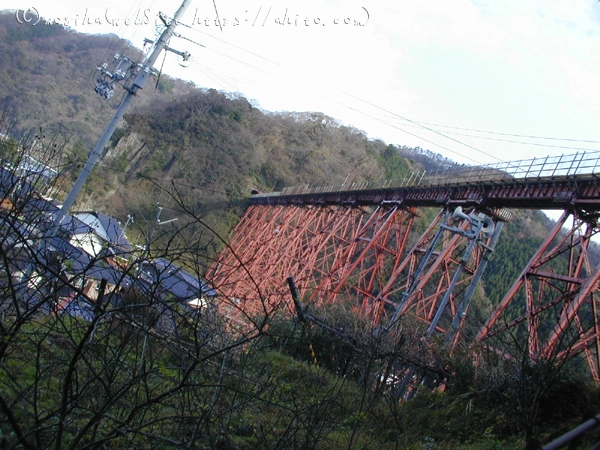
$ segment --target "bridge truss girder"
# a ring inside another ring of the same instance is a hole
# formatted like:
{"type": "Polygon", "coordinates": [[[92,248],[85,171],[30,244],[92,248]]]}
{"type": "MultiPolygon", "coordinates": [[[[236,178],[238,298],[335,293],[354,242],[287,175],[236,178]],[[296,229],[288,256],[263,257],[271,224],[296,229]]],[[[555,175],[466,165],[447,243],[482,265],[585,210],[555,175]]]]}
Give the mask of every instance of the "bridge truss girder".
{"type": "MultiPolygon", "coordinates": [[[[483,267],[493,248],[494,238],[469,237],[470,224],[443,208],[417,240],[415,227],[416,210],[392,206],[385,207],[252,205],[241,220],[229,245],[208,274],[213,284],[221,293],[220,311],[224,316],[244,326],[254,317],[268,315],[279,309],[289,315],[296,314],[287,283],[289,275],[295,278],[301,299],[315,316],[328,305],[340,304],[369,320],[373,327],[388,328],[397,320],[409,316],[417,319],[429,333],[443,334],[455,344],[460,340],[470,301],[483,267]],[[470,253],[466,252],[473,239],[477,241],[470,253]]],[[[582,213],[570,214],[566,211],[476,336],[475,340],[493,351],[512,357],[510,343],[525,349],[530,360],[557,358],[561,360],[583,353],[594,379],[600,384],[600,326],[598,296],[600,275],[600,266],[594,267],[587,252],[591,238],[598,233],[597,217],[582,213]],[[566,226],[568,217],[574,217],[572,226],[566,226]]]]}
{"type": "Polygon", "coordinates": [[[593,267],[588,250],[591,240],[598,232],[598,216],[580,211],[570,213],[566,210],[476,336],[476,340],[485,347],[510,359],[522,360],[523,349],[530,360],[562,361],[583,354],[595,383],[600,384],[600,323],[599,308],[600,284],[600,265],[593,267]],[[571,226],[566,226],[570,216],[573,222],[571,226]]]}
{"type": "Polygon", "coordinates": [[[209,272],[212,284],[221,291],[222,304],[221,311],[228,317],[236,319],[271,313],[277,308],[282,307],[292,313],[293,307],[289,301],[287,278],[294,275],[303,299],[308,291],[314,292],[310,300],[317,307],[329,302],[320,293],[339,292],[349,277],[357,272],[361,273],[357,291],[371,291],[384,260],[396,265],[401,255],[414,218],[414,211],[378,208],[372,211],[354,207],[275,206],[251,205],[237,227],[229,246],[220,256],[209,272]],[[366,260],[372,257],[380,263],[368,264],[366,260]]]}
{"type": "Polygon", "coordinates": [[[458,339],[469,302],[465,295],[472,295],[480,274],[477,269],[482,258],[491,251],[479,234],[470,237],[472,225],[443,208],[420,236],[413,227],[418,212],[414,209],[391,205],[371,207],[335,206],[251,205],[237,227],[229,246],[221,255],[208,274],[213,286],[221,291],[220,311],[226,317],[241,324],[256,316],[270,314],[278,308],[292,315],[295,311],[288,289],[287,277],[294,276],[300,297],[314,315],[331,304],[340,304],[369,320],[373,327],[389,328],[391,323],[408,314],[433,331],[447,333],[458,339]],[[466,250],[474,238],[477,242],[467,256],[466,250]],[[415,242],[408,248],[411,238],[415,242]],[[452,327],[452,320],[459,324],[452,327]]]}

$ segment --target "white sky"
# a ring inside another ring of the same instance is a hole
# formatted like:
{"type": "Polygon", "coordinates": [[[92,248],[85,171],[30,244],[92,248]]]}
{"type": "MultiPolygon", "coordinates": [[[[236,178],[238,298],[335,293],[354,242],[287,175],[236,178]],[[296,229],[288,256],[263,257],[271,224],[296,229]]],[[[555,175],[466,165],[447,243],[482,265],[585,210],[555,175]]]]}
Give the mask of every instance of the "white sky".
{"type": "MultiPolygon", "coordinates": [[[[193,54],[189,68],[179,67],[177,55],[167,54],[163,72],[192,81],[199,86],[240,93],[255,105],[270,111],[319,111],[365,132],[369,138],[379,138],[391,144],[417,146],[468,164],[514,160],[600,150],[600,2],[593,0],[466,0],[328,1],[290,0],[277,6],[252,0],[244,1],[194,0],[176,31],[185,38],[172,38],[170,46],[193,54]],[[215,24],[215,4],[222,22],[222,30],[215,24]],[[286,16],[286,25],[276,23],[286,16]]],[[[29,0],[28,26],[44,26],[44,19],[35,25],[35,10],[46,19],[64,21],[79,31],[94,33],[116,33],[141,48],[144,37],[154,38],[153,27],[141,25],[139,21],[154,24],[159,10],[172,17],[180,1],[150,0],[29,0]]],[[[15,20],[23,20],[24,0],[0,0],[0,9],[21,9],[15,20]]],[[[155,66],[160,69],[162,55],[155,66]]]]}

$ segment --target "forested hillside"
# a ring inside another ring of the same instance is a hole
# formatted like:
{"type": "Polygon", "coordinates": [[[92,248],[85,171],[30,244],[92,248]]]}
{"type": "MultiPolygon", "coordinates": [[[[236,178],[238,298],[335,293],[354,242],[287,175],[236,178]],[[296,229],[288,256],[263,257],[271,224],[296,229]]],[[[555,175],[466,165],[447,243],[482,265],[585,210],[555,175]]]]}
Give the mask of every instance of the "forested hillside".
{"type": "MultiPolygon", "coordinates": [[[[53,445],[89,443],[89,447],[185,448],[232,448],[518,448],[536,436],[546,439],[568,430],[600,403],[597,392],[576,381],[578,374],[560,372],[560,381],[542,379],[543,392],[529,390],[536,378],[559,372],[531,366],[525,355],[516,372],[503,371],[505,360],[476,367],[469,360],[472,354],[437,355],[450,394],[425,389],[415,402],[401,403],[385,394],[393,381],[379,375],[383,366],[389,374],[395,363],[414,364],[415,350],[404,345],[412,338],[406,333],[395,348],[373,351],[375,337],[359,329],[309,328],[287,318],[277,317],[235,343],[221,322],[199,314],[190,319],[177,309],[176,331],[165,339],[150,322],[153,303],[132,319],[125,313],[91,324],[74,319],[66,325],[55,315],[19,322],[19,333],[8,333],[0,326],[0,361],[8,370],[0,373],[0,387],[11,386],[16,392],[10,424],[0,418],[0,449],[4,430],[34,429],[39,446],[52,426],[61,430],[53,445]],[[34,392],[34,414],[22,398],[34,392]],[[61,385],[63,390],[60,406],[52,395],[61,385]],[[5,373],[24,373],[19,383],[5,373]]],[[[140,94],[112,138],[101,161],[78,200],[75,209],[101,211],[124,222],[128,216],[135,219],[127,231],[132,243],[147,252],[151,236],[162,223],[178,221],[177,246],[166,231],[163,251],[176,249],[181,261],[203,264],[223,247],[246,208],[252,191],[268,192],[299,184],[323,185],[400,179],[454,165],[450,160],[426,150],[371,139],[362,132],[320,112],[276,113],[258,109],[242,96],[199,87],[161,74],[140,94]],[[188,258],[191,243],[203,250],[188,258]],[[210,233],[199,232],[192,222],[202,224],[210,233]]],[[[138,60],[141,52],[114,36],[83,36],[57,25],[23,26],[9,13],[0,15],[0,130],[31,148],[41,142],[61,142],[56,168],[62,175],[56,197],[63,198],[123,96],[119,89],[108,102],[95,95],[96,67],[119,53],[138,60]]],[[[514,211],[513,220],[506,225],[469,312],[476,330],[502,298],[545,237],[553,223],[539,211],[514,211]]],[[[423,210],[414,229],[422,231],[438,211],[423,210]]],[[[133,293],[122,303],[141,309],[133,293]]],[[[27,442],[29,436],[10,436],[9,442],[27,442]]],[[[15,306],[20,293],[7,288],[15,306]]],[[[351,313],[333,311],[343,319],[351,313]]]]}
{"type": "MultiPolygon", "coordinates": [[[[25,26],[16,21],[13,13],[0,13],[0,107],[8,109],[14,125],[13,133],[19,137],[26,133],[42,131],[45,135],[60,133],[70,136],[73,144],[80,140],[87,149],[94,144],[112,115],[122,96],[117,95],[108,101],[101,101],[94,91],[94,86],[98,73],[96,68],[105,62],[109,62],[117,52],[125,52],[132,60],[142,57],[139,51],[114,36],[83,35],[70,31],[59,25],[47,25],[42,22],[35,26],[25,26]]],[[[139,96],[137,103],[142,104],[155,97],[160,98],[163,94],[163,85],[154,83],[151,91],[139,96]]],[[[177,83],[177,89],[171,88],[171,96],[190,91],[191,87],[184,83],[177,83]]]]}
{"type": "MultiPolygon", "coordinates": [[[[361,130],[341,125],[334,119],[318,112],[273,113],[256,108],[241,96],[204,89],[162,74],[159,81],[153,80],[139,96],[113,137],[100,166],[92,175],[76,206],[80,209],[98,210],[123,219],[129,214],[137,218],[136,227],[142,235],[150,230],[159,204],[166,208],[167,219],[176,217],[176,209],[183,205],[226,239],[245,209],[247,200],[254,189],[268,192],[299,184],[321,185],[401,179],[414,172],[433,171],[454,164],[449,160],[426,150],[370,140],[361,130]]],[[[75,176],[120,101],[120,92],[107,102],[95,94],[93,88],[97,74],[96,67],[119,53],[135,58],[142,57],[134,47],[114,36],[90,36],[72,32],[58,25],[23,26],[9,13],[0,16],[0,106],[8,116],[12,133],[17,139],[36,135],[59,136],[67,138],[62,164],[75,176]]],[[[508,224],[483,281],[484,299],[480,304],[482,319],[507,290],[542,240],[551,223],[542,213],[531,211],[517,211],[514,220],[508,224]]],[[[433,213],[425,211],[424,222],[433,213]]]]}
{"type": "MultiPolygon", "coordinates": [[[[138,97],[134,106],[113,138],[112,146],[103,162],[105,169],[101,175],[95,174],[87,189],[94,197],[82,196],[80,206],[104,211],[111,204],[112,214],[149,213],[155,203],[166,200],[159,195],[148,197],[148,180],[177,187],[186,202],[203,215],[221,214],[224,206],[235,207],[248,196],[251,189],[270,190],[301,183],[317,184],[342,182],[347,178],[352,181],[377,180],[404,177],[413,170],[422,170],[424,158],[420,149],[413,151],[420,164],[413,164],[398,155],[398,148],[370,140],[359,130],[340,126],[335,120],[319,113],[273,114],[254,108],[243,98],[194,87],[187,83],[161,74],[159,82],[153,81],[138,97]]],[[[74,174],[98,138],[122,96],[119,92],[109,101],[102,100],[93,91],[98,66],[118,53],[134,58],[140,58],[139,52],[114,36],[88,36],[75,33],[56,25],[22,26],[10,14],[0,15],[0,80],[0,107],[7,111],[12,125],[11,134],[18,139],[24,136],[59,134],[69,139],[64,164],[71,164],[74,174]]],[[[403,149],[410,154],[414,149],[403,149]]]]}

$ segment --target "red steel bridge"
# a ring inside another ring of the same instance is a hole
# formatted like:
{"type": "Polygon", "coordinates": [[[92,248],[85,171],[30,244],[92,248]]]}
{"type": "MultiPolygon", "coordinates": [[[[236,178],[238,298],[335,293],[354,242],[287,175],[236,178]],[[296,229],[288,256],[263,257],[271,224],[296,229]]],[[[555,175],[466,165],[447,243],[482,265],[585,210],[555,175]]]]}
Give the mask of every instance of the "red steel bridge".
{"type": "Polygon", "coordinates": [[[287,280],[293,275],[303,304],[317,313],[328,304],[341,304],[368,319],[375,329],[391,330],[406,314],[422,322],[425,335],[443,334],[453,349],[461,340],[499,353],[498,340],[520,338],[530,360],[579,357],[586,361],[594,380],[600,384],[600,265],[594,264],[588,249],[599,229],[600,197],[600,151],[503,163],[487,166],[454,168],[436,174],[419,173],[397,183],[370,183],[315,187],[306,186],[287,187],[280,192],[255,195],[226,248],[207,274],[221,294],[220,312],[241,327],[278,309],[296,315],[287,280]],[[563,213],[504,296],[492,299],[495,308],[483,323],[469,323],[469,336],[464,326],[480,280],[506,222],[510,222],[513,209],[559,210],[563,213]]]}

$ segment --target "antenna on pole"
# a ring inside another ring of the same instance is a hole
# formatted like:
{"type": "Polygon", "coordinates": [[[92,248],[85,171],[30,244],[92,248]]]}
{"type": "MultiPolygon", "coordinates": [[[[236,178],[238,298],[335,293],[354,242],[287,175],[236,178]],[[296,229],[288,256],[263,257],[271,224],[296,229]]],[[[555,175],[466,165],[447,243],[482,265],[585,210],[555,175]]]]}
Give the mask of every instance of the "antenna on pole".
{"type": "Polygon", "coordinates": [[[189,58],[189,54],[175,51],[168,46],[170,38],[174,35],[174,31],[182,16],[192,0],[184,0],[172,19],[169,22],[163,14],[158,15],[166,27],[156,41],[150,54],[141,64],[137,64],[128,58],[122,58],[117,54],[114,59],[118,62],[115,71],[108,71],[108,65],[105,64],[98,68],[101,75],[98,79],[95,89],[97,93],[106,99],[111,98],[114,94],[114,86],[122,80],[127,80],[124,87],[127,92],[116,112],[98,141],[71,190],[64,202],[62,208],[57,212],[47,237],[52,237],[56,235],[63,219],[74,202],[101,156],[104,149],[133,100],[139,90],[143,89],[148,82],[153,72],[152,68],[162,50],[173,51],[183,57],[189,58]]]}

